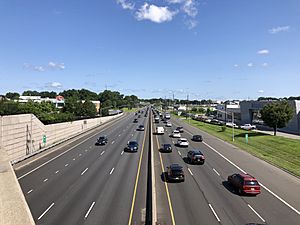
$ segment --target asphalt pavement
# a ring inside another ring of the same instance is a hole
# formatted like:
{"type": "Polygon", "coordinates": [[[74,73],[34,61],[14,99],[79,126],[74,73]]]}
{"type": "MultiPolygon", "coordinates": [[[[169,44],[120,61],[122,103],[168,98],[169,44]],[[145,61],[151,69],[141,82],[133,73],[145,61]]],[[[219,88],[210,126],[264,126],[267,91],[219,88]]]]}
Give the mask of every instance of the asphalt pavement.
{"type": "Polygon", "coordinates": [[[118,225],[145,224],[146,210],[148,156],[149,146],[149,127],[163,126],[166,131],[164,135],[152,135],[154,178],[152,187],[153,213],[158,225],[212,225],[216,224],[233,225],[239,225],[253,223],[279,225],[279,224],[298,225],[300,220],[300,184],[299,179],[237,148],[177,119],[172,119],[173,127],[167,128],[164,123],[155,124],[151,122],[142,113],[138,123],[133,123],[134,114],[129,114],[103,127],[77,139],[72,142],[67,142],[53,152],[39,156],[32,162],[24,162],[15,166],[16,173],[36,224],[61,224],[65,225],[94,224],[107,224],[118,225]],[[227,176],[239,172],[247,172],[256,177],[262,185],[262,193],[255,197],[238,195],[226,181],[227,176]],[[185,181],[180,183],[166,182],[164,176],[165,169],[172,163],[177,163],[184,167],[185,181]],[[200,149],[206,157],[204,165],[190,165],[185,158],[189,149],[200,149]],[[188,139],[190,144],[188,148],[183,148],[176,146],[177,139],[168,137],[177,126],[184,126],[184,132],[181,136],[188,139]],[[129,140],[137,140],[139,144],[139,149],[137,153],[124,152],[124,148],[129,140]],[[174,150],[170,153],[161,153],[159,150],[162,143],[170,143],[174,150]],[[96,146],[95,141],[101,135],[108,135],[108,143],[103,146],[96,146]],[[191,138],[193,134],[202,134],[204,142],[193,142],[191,138]],[[145,124],[145,131],[136,131],[138,124],[145,124]]]}
{"type": "Polygon", "coordinates": [[[148,127],[147,118],[142,116],[139,120],[139,123],[133,123],[134,114],[131,114],[105,128],[99,132],[88,137],[83,141],[78,140],[77,143],[72,143],[64,147],[58,151],[46,156],[16,171],[20,183],[36,224],[62,224],[66,225],[87,224],[139,224],[143,223],[145,210],[146,193],[145,189],[144,168],[147,161],[147,151],[148,147],[146,135],[148,127]],[[139,149],[137,153],[132,153],[124,152],[124,148],[129,140],[137,140],[139,143],[139,149]],[[96,146],[95,143],[98,136],[107,134],[108,138],[108,143],[103,146],[96,146]],[[144,132],[135,130],[139,124],[144,124],[146,128],[144,132]]]}
{"type": "Polygon", "coordinates": [[[173,125],[172,128],[166,128],[164,123],[155,124],[155,126],[164,126],[166,130],[165,135],[154,135],[157,140],[156,147],[156,170],[157,198],[157,208],[162,210],[158,210],[158,221],[162,224],[224,224],[229,225],[233,224],[238,225],[242,224],[255,223],[280,225],[285,224],[300,224],[299,207],[298,203],[300,191],[298,178],[292,177],[288,174],[284,174],[276,168],[230,145],[179,120],[172,120],[173,125]],[[239,196],[226,181],[228,175],[242,171],[250,172],[263,184],[262,193],[256,196],[239,196]],[[177,163],[183,166],[186,178],[185,182],[179,183],[166,183],[161,178],[161,173],[172,163],[177,163]],[[204,165],[190,165],[185,158],[189,149],[199,149],[204,153],[206,160],[204,165]],[[177,126],[184,126],[184,132],[181,136],[187,138],[190,144],[188,148],[176,147],[177,138],[168,137],[177,126]],[[160,153],[159,148],[162,143],[167,143],[172,144],[173,149],[172,153],[160,153]],[[193,134],[201,134],[204,138],[203,142],[193,142],[191,138],[193,134]],[[289,180],[283,187],[284,180],[289,180]],[[273,176],[268,173],[273,172],[273,176]],[[276,177],[278,172],[280,177],[276,177]]]}

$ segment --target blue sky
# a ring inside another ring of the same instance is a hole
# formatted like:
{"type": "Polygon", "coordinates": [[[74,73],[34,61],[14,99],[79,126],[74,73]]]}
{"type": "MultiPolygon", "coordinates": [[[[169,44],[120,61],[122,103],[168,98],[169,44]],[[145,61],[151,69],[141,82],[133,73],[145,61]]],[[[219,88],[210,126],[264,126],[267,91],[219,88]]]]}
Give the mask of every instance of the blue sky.
{"type": "Polygon", "coordinates": [[[289,96],[300,96],[300,0],[204,0],[74,0],[0,0],[0,94],[15,91],[21,93],[25,90],[44,90],[60,92],[65,89],[78,89],[85,88],[98,93],[106,88],[126,94],[135,94],[141,98],[170,97],[174,94],[176,98],[185,99],[188,93],[190,99],[255,99],[260,96],[288,97],[289,96]]]}

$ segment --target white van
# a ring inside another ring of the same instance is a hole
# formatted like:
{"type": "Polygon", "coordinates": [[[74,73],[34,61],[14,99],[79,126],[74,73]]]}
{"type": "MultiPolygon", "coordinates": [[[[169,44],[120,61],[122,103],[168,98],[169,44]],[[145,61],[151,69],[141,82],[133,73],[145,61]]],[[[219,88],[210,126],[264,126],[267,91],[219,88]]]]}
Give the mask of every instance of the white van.
{"type": "Polygon", "coordinates": [[[164,128],[160,126],[156,127],[156,134],[164,134],[164,128]]]}

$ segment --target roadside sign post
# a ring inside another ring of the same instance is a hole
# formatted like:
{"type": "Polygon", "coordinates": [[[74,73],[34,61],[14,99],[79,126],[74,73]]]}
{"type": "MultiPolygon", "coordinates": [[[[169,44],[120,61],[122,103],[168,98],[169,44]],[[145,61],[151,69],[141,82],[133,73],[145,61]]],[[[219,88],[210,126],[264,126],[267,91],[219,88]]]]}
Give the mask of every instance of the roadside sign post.
{"type": "Polygon", "coordinates": [[[44,146],[46,145],[46,135],[43,135],[43,138],[42,138],[44,146]]]}
{"type": "Polygon", "coordinates": [[[248,132],[247,134],[246,132],[245,137],[246,144],[248,144],[248,132]]]}

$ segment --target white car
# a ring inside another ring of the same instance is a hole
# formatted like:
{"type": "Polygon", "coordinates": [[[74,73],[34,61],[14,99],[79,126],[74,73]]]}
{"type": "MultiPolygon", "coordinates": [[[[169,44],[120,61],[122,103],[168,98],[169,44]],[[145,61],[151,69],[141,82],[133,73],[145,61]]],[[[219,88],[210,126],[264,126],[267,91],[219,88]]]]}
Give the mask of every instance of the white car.
{"type": "Polygon", "coordinates": [[[180,132],[178,130],[174,130],[171,135],[173,138],[180,138],[181,136],[180,132]]]}
{"type": "Polygon", "coordinates": [[[243,124],[245,125],[239,127],[242,129],[249,130],[256,129],[256,126],[255,125],[247,124],[243,124]]]}
{"type": "Polygon", "coordinates": [[[166,127],[172,127],[172,126],[171,122],[167,122],[166,125],[166,127]]]}
{"type": "Polygon", "coordinates": [[[239,128],[237,127],[239,126],[234,123],[228,122],[227,121],[226,126],[230,127],[239,128]]]}
{"type": "Polygon", "coordinates": [[[177,145],[180,147],[188,147],[189,145],[189,143],[187,139],[185,138],[179,138],[177,141],[177,145]]]}

